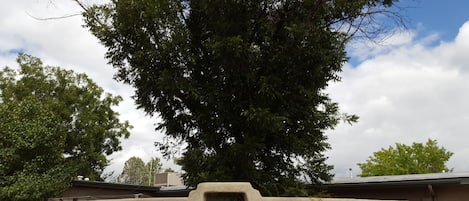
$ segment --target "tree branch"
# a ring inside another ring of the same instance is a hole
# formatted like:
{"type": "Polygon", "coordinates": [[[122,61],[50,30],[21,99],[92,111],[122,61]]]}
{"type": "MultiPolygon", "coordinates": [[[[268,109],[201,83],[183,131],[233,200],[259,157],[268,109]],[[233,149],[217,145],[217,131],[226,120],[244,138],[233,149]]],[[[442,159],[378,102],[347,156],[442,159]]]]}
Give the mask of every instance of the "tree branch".
{"type": "Polygon", "coordinates": [[[34,19],[39,20],[53,20],[62,19],[78,16],[82,14],[80,13],[78,13],[66,15],[54,17],[45,17],[47,18],[36,17],[27,12],[26,13],[26,14],[34,19]]]}

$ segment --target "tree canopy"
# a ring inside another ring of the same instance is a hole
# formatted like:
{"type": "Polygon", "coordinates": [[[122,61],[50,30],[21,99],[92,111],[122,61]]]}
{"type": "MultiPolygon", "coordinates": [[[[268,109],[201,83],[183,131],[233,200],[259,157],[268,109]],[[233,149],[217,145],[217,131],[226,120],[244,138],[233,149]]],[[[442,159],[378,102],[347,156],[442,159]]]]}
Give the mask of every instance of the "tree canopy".
{"type": "Polygon", "coordinates": [[[297,185],[303,175],[311,176],[310,181],[320,182],[329,180],[331,166],[325,165],[325,157],[322,153],[329,148],[324,131],[335,127],[341,119],[350,122],[358,120],[354,115],[340,114],[338,105],[323,91],[331,82],[340,80],[339,73],[346,59],[345,45],[353,33],[366,30],[362,18],[378,13],[373,11],[388,8],[393,5],[393,0],[324,1],[308,0],[201,1],[183,0],[159,1],[155,0],[115,0],[107,4],[86,8],[85,21],[90,30],[107,48],[106,58],[117,70],[116,79],[136,87],[135,98],[137,105],[149,114],[158,114],[162,120],[157,129],[165,132],[168,143],[157,143],[159,148],[168,156],[173,155],[172,145],[185,145],[181,161],[185,183],[191,187],[202,181],[251,181],[263,194],[278,195],[287,193],[286,187],[297,185]]]}
{"type": "Polygon", "coordinates": [[[410,146],[404,144],[396,143],[395,147],[390,147],[387,149],[382,148],[381,150],[373,153],[365,163],[358,163],[358,165],[362,171],[361,176],[365,177],[370,176],[397,175],[413,174],[434,173],[446,172],[451,171],[446,165],[446,163],[454,153],[448,151],[444,148],[437,145],[437,141],[429,139],[425,144],[421,143],[414,143],[410,146]]]}
{"type": "Polygon", "coordinates": [[[155,157],[145,164],[141,158],[135,156],[128,159],[125,163],[122,173],[118,177],[116,182],[121,183],[139,185],[145,185],[154,186],[154,178],[155,174],[160,172],[162,165],[160,162],[159,158],[155,157]]]}
{"type": "Polygon", "coordinates": [[[0,200],[41,200],[45,197],[56,195],[65,189],[69,184],[70,179],[79,175],[95,180],[99,180],[102,171],[108,163],[106,156],[120,149],[119,137],[127,137],[129,133],[129,126],[127,122],[119,123],[118,115],[111,107],[117,105],[122,98],[108,94],[103,95],[103,90],[84,74],[77,74],[72,71],[43,65],[40,59],[24,54],[20,54],[17,60],[20,68],[16,70],[6,67],[0,72],[0,200]]]}

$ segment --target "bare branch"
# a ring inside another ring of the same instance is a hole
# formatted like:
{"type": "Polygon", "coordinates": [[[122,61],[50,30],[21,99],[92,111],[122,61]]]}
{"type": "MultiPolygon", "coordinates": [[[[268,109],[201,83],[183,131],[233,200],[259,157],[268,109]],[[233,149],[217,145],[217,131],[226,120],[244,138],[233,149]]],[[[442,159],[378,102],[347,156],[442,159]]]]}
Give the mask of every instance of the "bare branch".
{"type": "Polygon", "coordinates": [[[88,6],[84,5],[80,0],[72,0],[75,1],[85,12],[88,11],[88,6]]]}
{"type": "MultiPolygon", "coordinates": [[[[81,13],[77,13],[65,15],[52,17],[37,17],[31,14],[26,11],[26,14],[32,18],[38,20],[51,20],[64,19],[77,16],[81,16],[83,14],[81,13]]],[[[85,12],[88,11],[88,7],[85,5],[79,0],[72,0],[75,1],[85,12]]],[[[48,2],[52,5],[54,5],[52,0],[51,0],[48,2]]]]}
{"type": "Polygon", "coordinates": [[[27,15],[34,19],[39,20],[52,20],[63,19],[77,16],[81,16],[81,13],[78,13],[66,15],[54,17],[49,17],[43,18],[34,16],[27,12],[26,13],[27,15]]]}

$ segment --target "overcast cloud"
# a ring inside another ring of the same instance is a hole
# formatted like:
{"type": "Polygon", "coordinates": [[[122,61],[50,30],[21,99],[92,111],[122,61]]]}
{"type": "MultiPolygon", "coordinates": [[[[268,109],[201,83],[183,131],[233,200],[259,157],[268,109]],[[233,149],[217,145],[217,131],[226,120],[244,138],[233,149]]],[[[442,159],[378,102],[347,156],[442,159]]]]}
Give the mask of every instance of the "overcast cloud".
{"type": "MultiPolygon", "coordinates": [[[[357,61],[357,65],[345,64],[342,75],[342,82],[332,84],[327,91],[335,101],[339,102],[344,112],[360,115],[360,121],[354,125],[342,124],[335,130],[327,132],[332,149],[326,153],[330,157],[329,162],[335,166],[334,171],[339,178],[347,175],[348,168],[353,168],[354,174],[360,173],[356,163],[363,162],[374,152],[397,142],[401,143],[424,142],[429,138],[436,139],[440,145],[455,153],[448,164],[456,172],[469,171],[469,165],[466,161],[469,154],[469,135],[465,132],[469,131],[469,23],[462,25],[456,38],[450,41],[441,41],[437,33],[426,36],[419,35],[419,30],[412,30],[394,35],[381,45],[371,45],[355,44],[348,52],[357,61]]],[[[154,149],[153,142],[161,140],[162,134],[154,131],[155,120],[148,117],[141,111],[137,110],[131,98],[133,91],[131,87],[118,83],[112,79],[114,71],[104,60],[105,49],[82,25],[82,19],[78,16],[64,19],[43,21],[35,19],[31,16],[43,18],[79,13],[81,9],[70,1],[58,1],[38,0],[36,1],[5,1],[0,8],[0,66],[16,67],[16,52],[23,52],[40,57],[46,65],[59,66],[87,74],[107,92],[121,96],[125,99],[116,110],[120,112],[122,120],[128,120],[134,127],[130,138],[122,141],[123,151],[110,155],[111,163],[107,171],[121,172],[124,163],[130,156],[138,156],[148,161],[151,156],[162,156],[154,149]]],[[[171,162],[165,161],[164,167],[178,168],[171,162]]]]}

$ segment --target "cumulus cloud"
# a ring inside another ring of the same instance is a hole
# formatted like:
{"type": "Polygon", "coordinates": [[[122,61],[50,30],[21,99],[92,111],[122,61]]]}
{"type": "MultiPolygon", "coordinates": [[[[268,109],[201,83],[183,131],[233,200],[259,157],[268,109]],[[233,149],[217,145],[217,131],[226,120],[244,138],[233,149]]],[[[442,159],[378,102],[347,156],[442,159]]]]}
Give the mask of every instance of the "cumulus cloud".
{"type": "Polygon", "coordinates": [[[349,56],[350,56],[360,61],[374,57],[374,56],[382,54],[389,51],[398,46],[405,45],[411,43],[415,35],[415,32],[410,30],[406,31],[402,31],[394,30],[395,31],[390,31],[392,34],[384,36],[379,35],[375,39],[371,40],[367,39],[363,39],[352,41],[349,45],[348,50],[349,56]]]}
{"type": "Polygon", "coordinates": [[[360,122],[352,126],[340,124],[336,130],[328,132],[329,139],[333,149],[328,152],[330,163],[335,165],[335,172],[338,177],[346,176],[349,167],[359,172],[356,163],[363,162],[374,152],[381,148],[400,143],[425,142],[428,138],[437,139],[440,145],[455,153],[448,164],[455,172],[469,171],[469,166],[466,162],[466,158],[469,153],[466,143],[469,139],[468,131],[469,109],[469,58],[466,54],[469,50],[469,21],[461,27],[457,36],[454,41],[444,42],[431,46],[428,40],[438,40],[434,35],[415,41],[415,35],[408,35],[408,39],[399,39],[406,42],[399,43],[386,47],[387,51],[376,51],[375,47],[360,50],[368,57],[355,66],[345,64],[342,82],[332,84],[328,90],[334,100],[338,101],[346,112],[353,113],[360,116],[360,122]]]}

